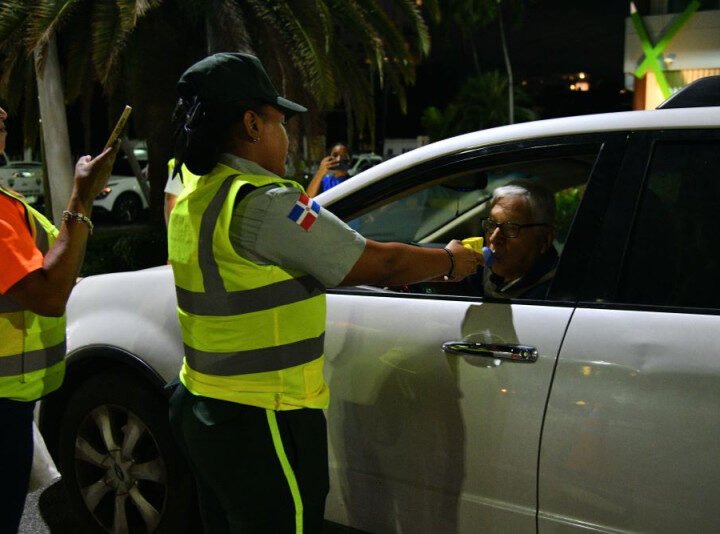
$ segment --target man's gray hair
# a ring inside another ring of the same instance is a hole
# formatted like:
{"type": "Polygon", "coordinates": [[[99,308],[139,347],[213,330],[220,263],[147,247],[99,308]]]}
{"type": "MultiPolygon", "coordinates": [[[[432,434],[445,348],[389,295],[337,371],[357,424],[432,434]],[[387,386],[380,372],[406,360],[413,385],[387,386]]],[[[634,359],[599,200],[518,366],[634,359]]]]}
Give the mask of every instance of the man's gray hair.
{"type": "Polygon", "coordinates": [[[509,183],[494,190],[491,202],[491,208],[501,199],[508,196],[516,196],[525,198],[531,214],[533,223],[544,223],[553,226],[555,225],[555,213],[556,209],[555,198],[553,193],[540,184],[525,180],[517,180],[509,183]]]}

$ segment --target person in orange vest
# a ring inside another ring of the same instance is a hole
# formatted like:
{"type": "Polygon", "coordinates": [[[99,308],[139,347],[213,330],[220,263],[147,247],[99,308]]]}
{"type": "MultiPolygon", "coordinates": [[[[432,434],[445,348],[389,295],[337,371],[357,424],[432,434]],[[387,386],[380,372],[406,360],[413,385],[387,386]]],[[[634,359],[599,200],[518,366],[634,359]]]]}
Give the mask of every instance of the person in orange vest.
{"type": "MultiPolygon", "coordinates": [[[[107,183],[117,151],[117,147],[106,148],[98,157],[82,156],[76,164],[73,190],[59,231],[40,213],[15,194],[0,188],[0,257],[3,261],[0,274],[0,533],[13,533],[17,531],[22,514],[29,481],[33,454],[33,412],[35,401],[60,387],[64,374],[65,336],[65,306],[77,278],[84,254],[87,240],[93,228],[90,218],[93,201],[107,183]]],[[[0,153],[5,149],[7,113],[0,107],[0,153]]]]}

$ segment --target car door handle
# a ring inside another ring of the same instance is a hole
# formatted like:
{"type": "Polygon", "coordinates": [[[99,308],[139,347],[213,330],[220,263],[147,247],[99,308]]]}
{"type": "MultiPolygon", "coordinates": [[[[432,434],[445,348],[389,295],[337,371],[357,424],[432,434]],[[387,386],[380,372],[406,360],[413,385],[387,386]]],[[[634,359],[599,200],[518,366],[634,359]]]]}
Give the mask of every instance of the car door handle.
{"type": "Polygon", "coordinates": [[[459,341],[450,341],[443,343],[442,349],[445,353],[452,354],[459,354],[469,356],[477,356],[495,358],[521,363],[534,363],[538,358],[538,352],[535,347],[526,345],[500,344],[459,341]]]}

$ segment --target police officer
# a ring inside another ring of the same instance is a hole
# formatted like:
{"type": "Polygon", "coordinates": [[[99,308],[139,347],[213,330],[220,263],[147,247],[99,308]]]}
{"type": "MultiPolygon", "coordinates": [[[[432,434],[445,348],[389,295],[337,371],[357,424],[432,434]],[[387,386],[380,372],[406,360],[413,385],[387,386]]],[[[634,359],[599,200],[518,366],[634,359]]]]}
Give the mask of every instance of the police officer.
{"type": "Polygon", "coordinates": [[[196,478],[204,524],[208,532],[321,532],[328,485],[326,425],[322,409],[328,407],[329,391],[323,377],[325,318],[325,287],[368,283],[396,285],[445,276],[460,279],[475,271],[482,258],[454,240],[443,249],[428,249],[397,243],[381,243],[363,238],[305,194],[300,185],[284,178],[288,141],[284,121],[307,108],[281,97],[257,57],[238,53],[221,53],[205,58],[188,69],[179,80],[178,125],[176,132],[176,162],[200,177],[178,199],[169,222],[169,257],[174,273],[185,355],[180,373],[181,382],[171,400],[170,416],[172,425],[196,478]]]}
{"type": "Polygon", "coordinates": [[[171,158],[168,162],[168,178],[164,190],[164,214],[166,226],[168,224],[170,215],[176,202],[177,198],[182,192],[185,186],[198,178],[194,175],[184,166],[177,174],[175,171],[175,158],[171,158]]]}
{"type": "MultiPolygon", "coordinates": [[[[59,232],[45,217],[11,192],[0,188],[0,257],[3,261],[0,274],[0,461],[0,533],[16,532],[21,518],[31,470],[33,451],[33,435],[32,426],[34,401],[60,387],[64,374],[65,334],[65,305],[79,272],[88,236],[92,231],[91,212],[93,200],[106,184],[117,150],[108,148],[95,159],[85,155],[76,163],[73,191],[59,232]]],[[[0,153],[4,150],[6,137],[5,122],[8,114],[0,107],[0,153]]]]}

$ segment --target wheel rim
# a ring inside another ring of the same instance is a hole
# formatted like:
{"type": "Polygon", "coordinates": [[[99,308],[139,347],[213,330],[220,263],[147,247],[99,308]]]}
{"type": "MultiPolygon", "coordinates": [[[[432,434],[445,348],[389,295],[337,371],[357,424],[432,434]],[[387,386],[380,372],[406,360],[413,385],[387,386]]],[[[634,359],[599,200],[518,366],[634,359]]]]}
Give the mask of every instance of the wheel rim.
{"type": "Polygon", "coordinates": [[[108,532],[118,533],[133,532],[152,532],[157,528],[164,509],[167,493],[166,466],[155,438],[147,427],[135,414],[123,407],[112,405],[101,405],[94,409],[80,425],[75,441],[75,471],[78,488],[88,510],[99,524],[108,532]]]}

